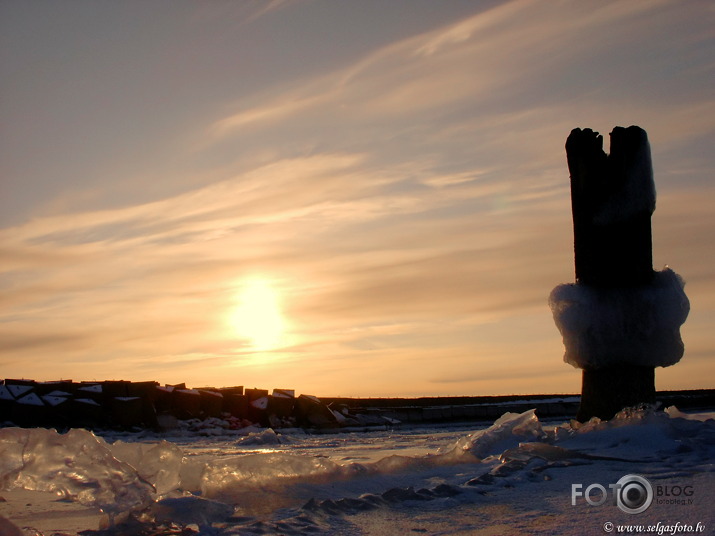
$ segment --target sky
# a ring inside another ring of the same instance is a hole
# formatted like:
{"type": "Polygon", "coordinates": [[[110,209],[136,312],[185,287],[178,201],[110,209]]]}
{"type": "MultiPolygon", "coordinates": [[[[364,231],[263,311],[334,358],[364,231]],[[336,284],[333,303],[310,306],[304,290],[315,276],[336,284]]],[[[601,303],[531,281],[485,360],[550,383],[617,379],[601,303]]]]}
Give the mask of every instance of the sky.
{"type": "Polygon", "coordinates": [[[121,2],[0,0],[0,378],[155,381],[195,386],[285,388],[319,396],[393,396],[579,393],[582,372],[563,362],[564,347],[547,303],[552,287],[574,280],[569,179],[564,144],[571,128],[592,128],[607,137],[614,126],[639,125],[649,133],[658,197],[653,220],[654,269],[668,265],[684,277],[692,311],[681,331],[687,349],[680,364],[656,371],[657,389],[715,388],[715,249],[711,238],[715,235],[715,7],[710,1],[564,1],[300,0],[240,1],[130,0],[121,2]]]}

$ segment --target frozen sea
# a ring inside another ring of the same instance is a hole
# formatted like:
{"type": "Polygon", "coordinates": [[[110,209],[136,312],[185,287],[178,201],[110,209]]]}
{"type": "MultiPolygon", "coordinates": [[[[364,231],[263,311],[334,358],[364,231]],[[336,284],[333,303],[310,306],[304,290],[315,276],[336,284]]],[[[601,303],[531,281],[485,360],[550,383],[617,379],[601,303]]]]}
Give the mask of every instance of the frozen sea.
{"type": "Polygon", "coordinates": [[[685,414],[672,407],[665,411],[646,409],[626,412],[607,422],[574,423],[562,421],[540,422],[533,411],[505,414],[493,424],[440,427],[400,427],[370,431],[315,434],[297,430],[253,430],[231,431],[208,427],[160,435],[144,433],[95,435],[79,428],[60,435],[53,430],[0,428],[0,535],[72,534],[200,534],[211,535],[266,534],[369,535],[436,534],[485,535],[649,533],[654,534],[715,534],[715,421],[712,414],[685,414]]]}

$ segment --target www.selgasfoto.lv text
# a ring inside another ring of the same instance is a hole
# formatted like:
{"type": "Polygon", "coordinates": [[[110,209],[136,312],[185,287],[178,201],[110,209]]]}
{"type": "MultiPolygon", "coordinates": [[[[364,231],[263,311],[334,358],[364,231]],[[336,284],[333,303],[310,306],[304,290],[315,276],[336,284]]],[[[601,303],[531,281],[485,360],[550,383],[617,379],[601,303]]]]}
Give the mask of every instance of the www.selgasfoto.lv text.
{"type": "Polygon", "coordinates": [[[608,521],[603,524],[603,532],[610,533],[654,534],[661,536],[666,535],[701,533],[705,533],[705,525],[699,521],[695,524],[690,524],[678,522],[674,523],[665,523],[659,522],[654,525],[643,525],[639,524],[619,525],[608,521]]]}

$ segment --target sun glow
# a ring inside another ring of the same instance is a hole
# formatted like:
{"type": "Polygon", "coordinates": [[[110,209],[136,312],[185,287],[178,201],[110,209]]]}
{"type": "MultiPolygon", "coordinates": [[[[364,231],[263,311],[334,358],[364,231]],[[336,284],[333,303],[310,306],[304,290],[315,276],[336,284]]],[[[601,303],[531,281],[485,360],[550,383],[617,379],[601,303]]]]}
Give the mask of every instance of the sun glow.
{"type": "Polygon", "coordinates": [[[241,338],[250,340],[252,349],[259,351],[271,350],[277,348],[284,342],[285,322],[281,309],[279,295],[271,284],[266,279],[251,279],[244,283],[238,295],[238,304],[233,313],[231,319],[232,327],[241,338]]]}

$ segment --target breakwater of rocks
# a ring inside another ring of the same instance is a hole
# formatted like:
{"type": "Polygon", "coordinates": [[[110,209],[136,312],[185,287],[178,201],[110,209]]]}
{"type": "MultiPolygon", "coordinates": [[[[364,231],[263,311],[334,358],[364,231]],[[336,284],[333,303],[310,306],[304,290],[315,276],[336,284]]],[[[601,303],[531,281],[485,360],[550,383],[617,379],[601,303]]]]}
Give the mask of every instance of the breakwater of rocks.
{"type": "MultiPolygon", "coordinates": [[[[68,380],[45,382],[22,379],[0,380],[0,425],[7,426],[70,428],[150,428],[158,430],[176,428],[180,420],[195,420],[220,419],[225,427],[236,429],[251,425],[279,428],[298,427],[317,429],[333,429],[411,424],[492,421],[507,412],[522,412],[535,407],[540,418],[571,418],[578,409],[579,397],[575,395],[536,395],[399,398],[321,398],[304,394],[297,396],[293,389],[259,389],[240,386],[191,388],[184,384],[162,385],[155,381],[139,382],[116,380],[97,382],[75,382],[68,380]]],[[[682,409],[715,408],[715,390],[658,392],[658,399],[664,406],[675,405],[682,409]]]]}

